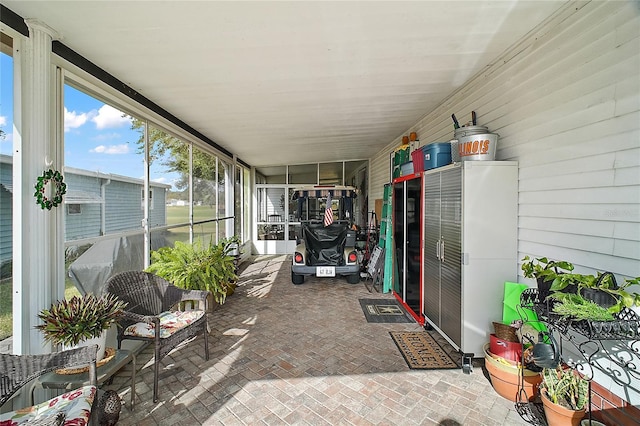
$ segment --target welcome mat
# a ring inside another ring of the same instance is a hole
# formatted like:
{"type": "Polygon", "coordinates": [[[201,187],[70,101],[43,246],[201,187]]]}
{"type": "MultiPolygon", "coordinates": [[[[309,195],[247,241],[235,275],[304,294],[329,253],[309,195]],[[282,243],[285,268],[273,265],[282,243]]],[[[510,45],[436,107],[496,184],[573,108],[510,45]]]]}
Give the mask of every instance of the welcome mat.
{"type": "Polygon", "coordinates": [[[418,332],[405,332],[389,331],[391,337],[411,369],[453,369],[460,368],[433,338],[426,331],[418,332]]]}
{"type": "Polygon", "coordinates": [[[361,307],[368,323],[410,323],[415,321],[395,299],[359,299],[361,307]]]}

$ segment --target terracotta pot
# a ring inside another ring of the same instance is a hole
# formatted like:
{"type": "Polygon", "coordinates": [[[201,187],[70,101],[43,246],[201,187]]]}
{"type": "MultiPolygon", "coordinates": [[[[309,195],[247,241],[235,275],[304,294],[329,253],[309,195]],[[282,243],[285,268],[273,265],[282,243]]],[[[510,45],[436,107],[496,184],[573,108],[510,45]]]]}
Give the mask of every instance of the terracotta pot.
{"type": "MultiPolygon", "coordinates": [[[[514,361],[508,360],[495,354],[490,351],[490,344],[486,343],[483,348],[484,348],[485,358],[485,365],[488,363],[496,367],[496,369],[502,370],[511,373],[517,371],[517,363],[514,361]]],[[[532,371],[525,368],[524,373],[525,376],[537,376],[541,378],[539,372],[532,371]]]]}
{"type": "Polygon", "coordinates": [[[580,422],[584,418],[586,411],[585,409],[577,411],[568,409],[560,405],[553,403],[547,396],[545,391],[541,392],[541,397],[548,426],[580,426],[580,422]]]}
{"type": "MultiPolygon", "coordinates": [[[[497,359],[485,348],[485,366],[490,376],[492,385],[497,393],[503,397],[513,402],[521,402],[525,398],[524,394],[519,395],[520,388],[519,383],[520,370],[517,366],[497,359]]],[[[539,393],[538,387],[541,382],[542,376],[525,368],[524,373],[523,388],[526,394],[526,399],[530,401],[535,399],[539,393]]]]}

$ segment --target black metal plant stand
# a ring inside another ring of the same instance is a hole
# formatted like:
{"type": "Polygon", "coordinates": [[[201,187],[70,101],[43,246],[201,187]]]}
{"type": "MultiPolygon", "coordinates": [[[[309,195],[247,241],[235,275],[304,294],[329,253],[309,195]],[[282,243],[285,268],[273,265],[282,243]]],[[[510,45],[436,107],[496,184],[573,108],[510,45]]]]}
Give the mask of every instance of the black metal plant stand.
{"type": "MultiPolygon", "coordinates": [[[[589,383],[589,418],[591,418],[591,382],[594,377],[597,355],[605,355],[607,359],[634,378],[640,380],[640,317],[632,310],[624,308],[616,315],[614,321],[606,321],[574,320],[561,317],[553,312],[554,300],[540,300],[537,289],[527,289],[521,293],[520,304],[517,308],[524,323],[535,321],[544,323],[550,332],[557,331],[560,336],[560,344],[564,342],[572,345],[577,351],[585,362],[562,359],[570,367],[576,369],[589,383]],[[529,309],[536,313],[538,320],[528,319],[525,309],[529,309]]],[[[516,409],[522,418],[529,423],[541,426],[547,426],[541,402],[535,401],[531,402],[526,399],[526,394],[520,397],[524,390],[521,385],[516,405],[516,409]]],[[[610,374],[614,381],[621,385],[625,384],[617,374],[610,374]]]]}

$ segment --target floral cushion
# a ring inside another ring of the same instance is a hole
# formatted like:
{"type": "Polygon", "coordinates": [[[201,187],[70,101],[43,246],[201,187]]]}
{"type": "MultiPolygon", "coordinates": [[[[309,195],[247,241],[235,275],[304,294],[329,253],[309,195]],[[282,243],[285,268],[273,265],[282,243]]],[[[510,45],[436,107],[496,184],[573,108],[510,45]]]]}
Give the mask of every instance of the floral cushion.
{"type": "Polygon", "coordinates": [[[0,426],[35,425],[54,425],[83,426],[88,425],[91,412],[91,408],[96,394],[96,386],[86,386],[81,388],[68,392],[37,405],[6,413],[0,415],[0,426]]]}
{"type": "MultiPolygon", "coordinates": [[[[204,315],[204,311],[200,310],[192,310],[190,311],[170,311],[164,312],[159,315],[160,321],[160,338],[166,338],[183,328],[199,319],[204,315]]],[[[128,326],[124,331],[124,335],[139,337],[151,338],[155,338],[155,325],[141,322],[128,326]]]]}

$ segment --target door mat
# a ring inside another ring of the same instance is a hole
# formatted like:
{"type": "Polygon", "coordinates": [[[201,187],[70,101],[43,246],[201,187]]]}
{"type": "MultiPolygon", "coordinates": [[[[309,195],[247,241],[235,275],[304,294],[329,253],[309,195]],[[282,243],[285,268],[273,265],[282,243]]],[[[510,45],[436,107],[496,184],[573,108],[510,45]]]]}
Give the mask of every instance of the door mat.
{"type": "Polygon", "coordinates": [[[427,332],[405,332],[389,331],[390,335],[402,354],[410,369],[455,369],[460,367],[427,332]]]}
{"type": "Polygon", "coordinates": [[[359,299],[360,304],[368,323],[411,323],[415,321],[395,299],[379,299],[359,299]]]}

